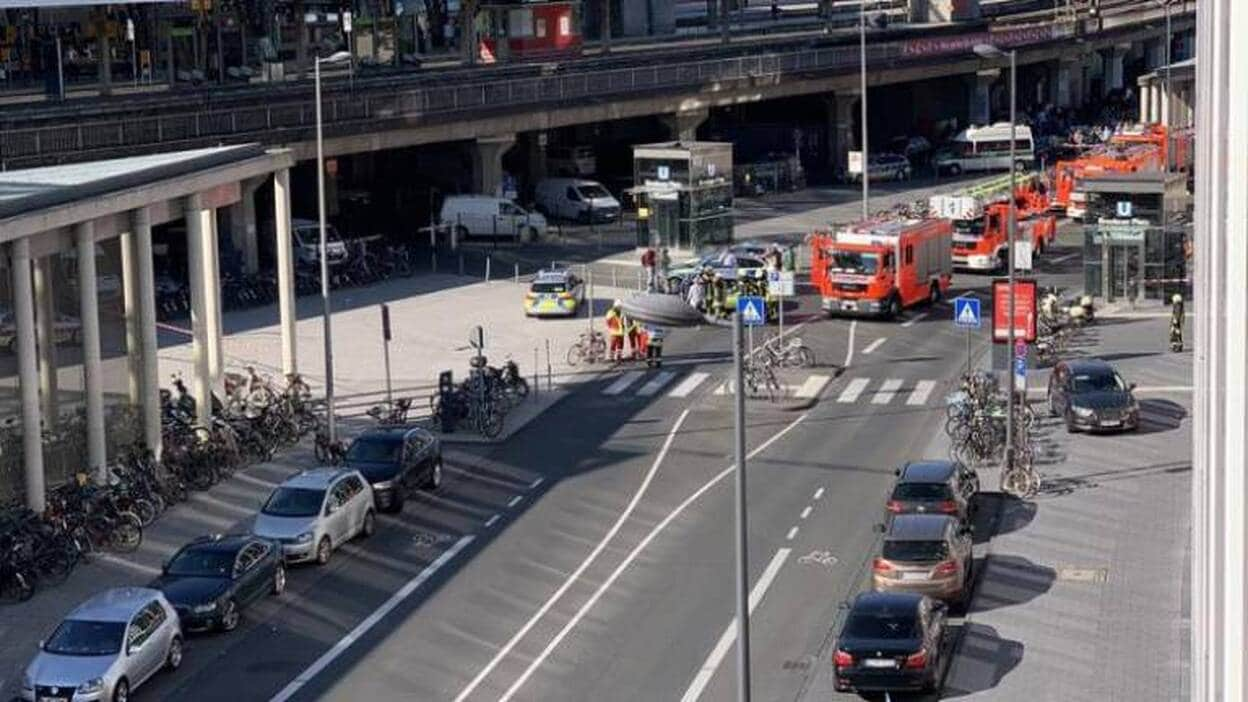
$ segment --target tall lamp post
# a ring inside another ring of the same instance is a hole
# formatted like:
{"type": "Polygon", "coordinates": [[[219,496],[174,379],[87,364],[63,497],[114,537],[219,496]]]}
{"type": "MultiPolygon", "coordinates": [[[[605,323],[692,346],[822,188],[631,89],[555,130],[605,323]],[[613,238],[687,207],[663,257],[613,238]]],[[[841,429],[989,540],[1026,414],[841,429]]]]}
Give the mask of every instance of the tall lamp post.
{"type": "Polygon", "coordinates": [[[1171,150],[1170,145],[1172,140],[1170,134],[1171,118],[1170,120],[1172,93],[1171,69],[1172,59],[1172,41],[1171,6],[1174,0],[1156,0],[1163,6],[1165,14],[1165,50],[1164,54],[1165,68],[1165,109],[1161,111],[1161,121],[1165,128],[1166,142],[1163,152],[1165,159],[1165,172],[1169,173],[1171,169],[1171,150]]]}
{"type": "MultiPolygon", "coordinates": [[[[1009,294],[1008,309],[1008,350],[1013,353],[1016,333],[1015,324],[1015,313],[1016,309],[1015,290],[1016,201],[1015,194],[1017,172],[1016,153],[1016,50],[1005,51],[993,45],[981,44],[975,46],[973,52],[981,58],[999,60],[1008,57],[1010,69],[1010,134],[1009,163],[1010,173],[1007,258],[1007,274],[1009,294]]],[[[1005,468],[1012,469],[1014,454],[1014,405],[1016,390],[1015,374],[1012,365],[1008,370],[1008,394],[1006,426],[1006,445],[1005,468]]]]}
{"type": "Polygon", "coordinates": [[[340,63],[350,57],[349,52],[341,51],[324,58],[317,56],[314,61],[314,69],[316,132],[319,250],[321,281],[321,293],[323,309],[323,337],[324,343],[327,432],[330,442],[336,441],[336,426],[334,406],[334,395],[330,289],[327,247],[325,193],[324,174],[325,168],[323,144],[323,127],[320,65],[340,63]]]}
{"type": "Polygon", "coordinates": [[[866,0],[861,0],[860,5],[859,29],[860,39],[860,105],[862,172],[861,176],[862,192],[861,212],[863,221],[869,219],[869,169],[868,146],[868,126],[867,122],[868,114],[866,61],[866,0]]]}

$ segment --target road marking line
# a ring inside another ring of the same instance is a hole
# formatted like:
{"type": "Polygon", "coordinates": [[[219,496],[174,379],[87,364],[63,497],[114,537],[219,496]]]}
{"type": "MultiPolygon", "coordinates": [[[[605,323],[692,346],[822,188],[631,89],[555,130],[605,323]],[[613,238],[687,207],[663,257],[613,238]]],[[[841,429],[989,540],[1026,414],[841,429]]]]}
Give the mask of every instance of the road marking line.
{"type": "Polygon", "coordinates": [[[838,398],[838,403],[850,403],[855,402],[870,382],[868,378],[854,378],[846,387],[838,398]]]}
{"type": "Polygon", "coordinates": [[[529,488],[531,489],[535,489],[541,485],[545,481],[544,477],[537,477],[534,481],[530,483],[529,488]]]}
{"type": "Polygon", "coordinates": [[[820,500],[824,493],[825,489],[823,487],[819,487],[813,494],[812,499],[815,500],[820,500]]]}
{"type": "Polygon", "coordinates": [[[1138,393],[1142,392],[1147,393],[1151,392],[1160,393],[1177,393],[1190,392],[1193,390],[1192,386],[1138,386],[1133,391],[1138,393]]]}
{"type": "Polygon", "coordinates": [[[676,376],[675,371],[662,371],[638,390],[638,396],[647,397],[654,395],[676,376]]]}
{"type": "Polygon", "coordinates": [[[804,520],[808,518],[812,510],[812,506],[806,506],[799,516],[800,520],[804,520]]]}
{"type": "Polygon", "coordinates": [[[284,702],[292,697],[346,651],[352,644],[363,636],[400,604],[411,595],[443,567],[474,541],[475,537],[471,535],[465,535],[391,596],[387,601],[374,611],[274,696],[269,702],[284,702]]]}
{"type": "Polygon", "coordinates": [[[616,381],[602,391],[603,395],[618,395],[622,393],[636,381],[645,374],[641,371],[627,371],[620,376],[616,381]]]}
{"type": "Polygon", "coordinates": [[[887,404],[893,400],[903,383],[902,379],[889,379],[884,381],[879,389],[872,398],[871,402],[878,405],[887,404]]]}
{"type": "Polygon", "coordinates": [[[278,483],[266,480],[241,472],[235,472],[233,475],[236,479],[262,487],[272,490],[280,484],[278,483]]]}
{"type": "Polygon", "coordinates": [[[501,517],[501,515],[496,513],[485,522],[484,527],[488,528],[492,527],[501,517]]]}
{"type": "Polygon", "coordinates": [[[688,396],[708,378],[710,374],[706,372],[694,372],[688,376],[669,392],[668,396],[675,398],[684,398],[688,396]]]}
{"type": "Polygon", "coordinates": [[[161,569],[132,561],[108,553],[94,552],[91,555],[109,563],[148,575],[161,575],[161,569]]]}
{"type": "Polygon", "coordinates": [[[800,529],[796,526],[791,527],[786,536],[786,540],[792,541],[795,537],[800,529]]]}
{"type": "Polygon", "coordinates": [[[831,380],[830,376],[816,374],[810,376],[802,385],[798,387],[794,394],[796,398],[806,399],[815,398],[831,380]]]}
{"type": "Polygon", "coordinates": [[[519,495],[515,495],[517,496],[512,497],[508,504],[508,508],[513,508],[517,505],[522,501],[523,497],[519,495]]]}
{"type": "Polygon", "coordinates": [[[927,380],[917,381],[915,388],[906,401],[906,405],[922,405],[926,403],[936,385],[935,381],[927,380]]]}
{"type": "Polygon", "coordinates": [[[879,338],[870,343],[862,352],[864,355],[871,354],[887,341],[887,336],[882,338],[879,338]]]}
{"type": "Polygon", "coordinates": [[[1062,263],[1066,261],[1077,257],[1083,254],[1079,252],[1068,254],[1054,259],[1049,263],[1062,263]]]}
{"type": "Polygon", "coordinates": [[[848,368],[852,362],[854,354],[854,345],[857,320],[853,320],[850,325],[848,342],[847,353],[843,367],[848,368]]]}
{"type": "MultiPolygon", "coordinates": [[[[569,621],[530,664],[512,686],[499,698],[499,702],[507,702],[523,685],[532,674],[614,583],[624,571],[657,536],[690,505],[721,480],[734,472],[737,466],[733,464],[710,479],[681,503],[650,531],[643,540],[634,547],[624,559],[569,621]]],[[[807,418],[808,414],[803,414],[746,455],[746,459],[750,460],[769,447],[807,418]]],[[[767,587],[790,550],[782,549],[784,557],[777,556],[763,574],[767,587]]],[[[765,591],[765,587],[758,593],[759,599],[765,591]]],[[[765,582],[760,578],[759,584],[765,582]]]]}
{"type": "MultiPolygon", "coordinates": [[[[700,698],[721,662],[737,639],[737,622],[734,616],[681,698],[681,702],[695,702],[700,698]]],[[[748,611],[751,615],[791,553],[791,548],[781,548],[777,552],[751,591],[748,601],[748,611]]]]}
{"type": "MultiPolygon", "coordinates": [[[[579,579],[614,537],[635,509],[644,495],[671,447],[677,433],[691,411],[686,408],[677,418],[647,473],[628,504],[608,531],[591,552],[560,586],[529,619],[495,654],[491,659],[455,698],[455,702],[462,702],[477,689],[484,680],[512,650],[579,579]]],[[[540,663],[540,658],[534,664],[540,663]]]]}
{"type": "Polygon", "coordinates": [[[923,312],[916,315],[900,325],[905,328],[910,328],[915,324],[928,316],[929,312],[923,312]]]}
{"type": "Polygon", "coordinates": [[[716,388],[713,394],[719,396],[730,394],[733,394],[733,381],[727,381],[716,388]]]}

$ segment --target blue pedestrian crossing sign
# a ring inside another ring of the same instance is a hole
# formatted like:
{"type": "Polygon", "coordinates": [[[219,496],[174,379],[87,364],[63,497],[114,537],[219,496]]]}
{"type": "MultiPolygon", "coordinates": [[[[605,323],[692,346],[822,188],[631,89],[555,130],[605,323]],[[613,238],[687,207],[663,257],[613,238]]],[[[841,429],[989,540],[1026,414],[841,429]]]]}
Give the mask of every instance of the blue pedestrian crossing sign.
{"type": "Polygon", "coordinates": [[[982,321],[980,300],[972,297],[960,297],[954,299],[954,323],[958,328],[979,329],[982,321]]]}
{"type": "Polygon", "coordinates": [[[766,324],[766,308],[763,298],[758,296],[741,296],[737,298],[737,312],[745,326],[761,326],[766,324]]]}

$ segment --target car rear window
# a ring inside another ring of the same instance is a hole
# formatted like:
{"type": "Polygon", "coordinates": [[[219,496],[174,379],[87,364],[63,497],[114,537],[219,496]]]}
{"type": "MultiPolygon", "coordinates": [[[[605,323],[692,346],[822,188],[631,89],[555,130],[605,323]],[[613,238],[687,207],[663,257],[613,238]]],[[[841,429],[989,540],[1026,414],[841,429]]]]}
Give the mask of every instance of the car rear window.
{"type": "Polygon", "coordinates": [[[849,615],[842,636],[858,639],[909,639],[918,637],[917,620],[914,613],[886,611],[856,613],[849,615]]]}
{"type": "Polygon", "coordinates": [[[534,282],[531,286],[530,291],[534,293],[558,293],[567,292],[567,284],[564,282],[534,282]]]}
{"type": "Polygon", "coordinates": [[[402,446],[402,441],[388,439],[382,440],[361,438],[355,440],[348,449],[347,456],[348,461],[354,461],[370,463],[396,463],[399,459],[402,446]]]}
{"type": "Polygon", "coordinates": [[[900,482],[894,487],[893,498],[899,500],[942,500],[951,499],[951,492],[948,485],[943,483],[900,482]]]}
{"type": "Polygon", "coordinates": [[[903,561],[939,561],[948,558],[948,548],[944,541],[923,541],[889,540],[884,542],[882,555],[886,560],[903,561]]]}

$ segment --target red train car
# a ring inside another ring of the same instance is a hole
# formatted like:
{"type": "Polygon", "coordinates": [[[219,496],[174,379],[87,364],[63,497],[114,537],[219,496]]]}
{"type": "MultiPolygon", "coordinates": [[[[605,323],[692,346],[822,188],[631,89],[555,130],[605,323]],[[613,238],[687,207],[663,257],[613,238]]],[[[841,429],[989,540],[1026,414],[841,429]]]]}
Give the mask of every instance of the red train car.
{"type": "Polygon", "coordinates": [[[581,30],[580,2],[572,1],[547,0],[537,2],[484,4],[480,9],[481,15],[490,29],[482,33],[478,44],[479,57],[483,64],[516,60],[547,60],[581,55],[583,41],[581,30]],[[496,35],[506,36],[506,49],[500,53],[500,46],[496,35]]]}

